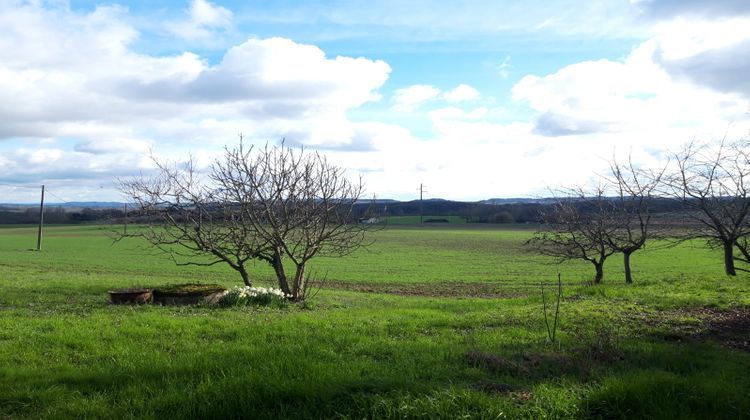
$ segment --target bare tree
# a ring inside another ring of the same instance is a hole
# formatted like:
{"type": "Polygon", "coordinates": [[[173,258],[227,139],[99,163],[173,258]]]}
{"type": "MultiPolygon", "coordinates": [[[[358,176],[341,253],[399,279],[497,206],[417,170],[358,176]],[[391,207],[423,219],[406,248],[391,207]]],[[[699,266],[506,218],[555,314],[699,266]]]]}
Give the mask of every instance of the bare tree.
{"type": "Polygon", "coordinates": [[[226,148],[223,157],[216,160],[205,178],[199,179],[191,162],[182,170],[158,163],[158,176],[121,182],[121,189],[152,222],[136,233],[183,264],[208,265],[224,262],[239,272],[247,285],[251,284],[246,265],[249,260],[264,260],[274,269],[280,289],[293,300],[304,300],[311,286],[307,265],[316,256],[344,256],[365,245],[365,233],[374,227],[358,223],[356,211],[363,193],[362,181],[351,182],[346,177],[343,169],[328,162],[323,155],[289,148],[283,143],[279,146],[267,146],[260,150],[245,146],[241,138],[238,148],[226,148]],[[294,273],[289,277],[286,266],[291,262],[294,273]],[[209,255],[209,261],[203,262],[200,255],[209,255]]]}
{"type": "Polygon", "coordinates": [[[648,239],[661,235],[661,230],[654,226],[650,206],[655,197],[665,169],[655,172],[636,168],[630,159],[626,165],[620,164],[614,157],[610,163],[610,176],[605,179],[614,191],[606,220],[611,226],[606,230],[608,245],[615,251],[623,254],[625,277],[626,283],[632,283],[631,257],[633,253],[644,247],[648,239]]]}
{"type": "Polygon", "coordinates": [[[250,261],[269,254],[270,248],[267,242],[256,234],[250,221],[240,209],[241,203],[222,200],[223,192],[218,186],[202,181],[192,159],[183,165],[165,163],[152,158],[157,166],[156,176],[142,177],[119,181],[119,189],[132,203],[129,217],[143,225],[139,228],[121,233],[115,233],[116,240],[128,237],[141,237],[157,249],[170,256],[177,265],[208,266],[224,262],[240,274],[245,285],[252,286],[247,266],[250,261]]]}
{"type": "Polygon", "coordinates": [[[675,155],[676,170],[670,176],[665,178],[665,191],[668,195],[680,199],[686,209],[686,216],[692,221],[690,237],[705,239],[710,246],[723,249],[723,258],[726,275],[735,276],[737,269],[734,261],[748,261],[747,239],[750,234],[750,191],[747,184],[750,179],[750,141],[743,140],[729,143],[723,141],[717,144],[702,144],[690,143],[675,155]],[[736,254],[737,249],[741,254],[736,254]]]}
{"type": "Polygon", "coordinates": [[[343,169],[332,164],[321,154],[308,152],[302,149],[296,151],[282,144],[277,147],[266,147],[255,154],[241,144],[238,148],[225,151],[224,159],[215,165],[210,178],[225,192],[222,201],[244,203],[242,207],[243,217],[252,224],[252,230],[263,243],[270,246],[271,254],[259,254],[259,258],[265,260],[274,268],[280,289],[297,300],[303,300],[309,288],[307,263],[316,256],[343,256],[351,253],[365,244],[365,233],[374,226],[358,223],[355,210],[363,195],[363,185],[360,178],[357,182],[350,182],[345,176],[343,169]],[[286,263],[293,265],[293,275],[289,275],[286,263]]]}
{"type": "Polygon", "coordinates": [[[550,205],[544,207],[541,211],[542,226],[526,244],[544,255],[556,257],[561,261],[580,259],[591,263],[595,269],[594,283],[600,284],[604,277],[604,261],[615,252],[610,243],[610,238],[613,230],[611,219],[613,215],[612,202],[605,197],[603,189],[598,189],[594,195],[587,195],[583,189],[568,191],[568,196],[550,205]]]}

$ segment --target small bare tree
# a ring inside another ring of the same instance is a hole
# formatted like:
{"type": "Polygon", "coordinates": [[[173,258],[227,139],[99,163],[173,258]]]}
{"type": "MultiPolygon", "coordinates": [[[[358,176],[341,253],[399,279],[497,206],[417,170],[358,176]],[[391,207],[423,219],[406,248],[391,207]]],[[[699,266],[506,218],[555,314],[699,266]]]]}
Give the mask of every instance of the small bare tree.
{"type": "Polygon", "coordinates": [[[259,258],[265,260],[274,268],[280,289],[297,301],[304,299],[309,288],[308,262],[316,256],[342,256],[350,254],[365,244],[365,234],[375,226],[359,223],[355,209],[363,195],[363,185],[360,178],[357,182],[350,182],[345,176],[343,169],[329,163],[322,154],[290,149],[283,143],[277,147],[266,147],[255,155],[241,144],[238,148],[225,150],[224,159],[216,163],[210,178],[223,190],[222,201],[244,203],[242,207],[243,217],[251,223],[254,234],[272,250],[270,254],[260,253],[259,258]],[[287,262],[293,266],[293,275],[288,275],[287,262]]]}
{"type": "Polygon", "coordinates": [[[300,301],[307,296],[311,283],[307,268],[309,261],[318,256],[344,256],[365,245],[365,233],[374,226],[359,223],[356,211],[363,193],[362,181],[352,182],[347,179],[343,169],[328,162],[323,155],[289,148],[283,143],[279,146],[267,146],[260,150],[244,146],[241,137],[239,147],[225,149],[223,157],[216,160],[204,178],[200,179],[191,161],[182,169],[157,162],[158,175],[121,182],[121,191],[133,201],[138,211],[149,223],[128,236],[140,236],[159,249],[169,254],[177,263],[192,265],[211,265],[224,262],[240,273],[246,286],[251,284],[246,264],[252,260],[266,261],[274,269],[279,287],[290,299],[300,301]],[[294,268],[292,277],[286,273],[289,262],[294,268]]]}
{"type": "Polygon", "coordinates": [[[691,222],[691,237],[705,239],[710,246],[723,249],[723,258],[726,275],[735,276],[737,269],[734,261],[748,261],[747,239],[750,234],[750,170],[750,141],[744,140],[729,143],[723,141],[717,144],[702,144],[690,143],[675,155],[676,168],[665,180],[665,193],[681,200],[686,210],[686,215],[691,222]],[[736,249],[740,251],[740,255],[735,254],[736,249]]]}
{"type": "Polygon", "coordinates": [[[251,222],[241,210],[242,203],[223,200],[223,191],[217,186],[201,180],[192,159],[183,165],[165,163],[152,158],[157,167],[156,176],[142,177],[119,181],[119,189],[132,203],[129,217],[141,223],[141,227],[121,233],[115,233],[116,240],[128,237],[140,237],[170,257],[178,265],[210,266],[220,263],[226,263],[240,274],[245,285],[252,286],[247,262],[269,254],[270,248],[267,242],[254,231],[251,222]]]}
{"type": "Polygon", "coordinates": [[[620,164],[614,157],[610,163],[610,176],[605,180],[614,191],[606,220],[611,224],[610,228],[606,229],[608,245],[615,251],[623,254],[625,277],[626,283],[632,283],[631,257],[633,253],[644,247],[648,239],[660,236],[661,231],[653,222],[650,206],[655,197],[665,169],[655,172],[636,168],[629,158],[627,165],[620,164]]]}
{"type": "Polygon", "coordinates": [[[604,277],[604,261],[615,252],[610,243],[610,238],[613,230],[611,219],[613,215],[612,202],[605,197],[603,189],[598,189],[594,195],[587,195],[583,189],[570,190],[567,197],[547,206],[541,210],[541,216],[542,226],[526,244],[542,254],[558,258],[559,262],[578,259],[590,262],[595,268],[594,284],[600,284],[604,277]]]}

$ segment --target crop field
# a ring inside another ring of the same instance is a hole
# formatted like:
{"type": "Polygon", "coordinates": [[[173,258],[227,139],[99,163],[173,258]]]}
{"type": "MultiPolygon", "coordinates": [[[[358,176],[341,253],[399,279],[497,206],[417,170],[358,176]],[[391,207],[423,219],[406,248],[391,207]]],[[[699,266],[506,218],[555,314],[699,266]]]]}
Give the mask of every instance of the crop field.
{"type": "MultiPolygon", "coordinates": [[[[607,260],[603,285],[588,285],[594,269],[584,262],[561,263],[529,252],[522,246],[532,233],[529,227],[479,226],[459,223],[433,226],[391,226],[373,233],[374,244],[346,258],[316,260],[312,272],[324,285],[309,302],[277,308],[258,306],[224,308],[213,306],[110,305],[107,293],[111,289],[199,282],[238,286],[241,278],[226,266],[180,267],[132,239],[113,244],[105,228],[94,226],[48,227],[41,252],[35,252],[35,228],[0,227],[0,418],[586,418],[749,418],[750,404],[750,275],[724,276],[720,254],[695,241],[672,246],[657,243],[633,255],[634,285],[625,285],[619,255],[607,260]],[[548,340],[540,284],[545,284],[546,302],[554,308],[557,273],[563,278],[556,342],[548,340]]],[[[258,262],[251,272],[258,285],[273,286],[270,268],[258,262]]]]}
{"type": "MultiPolygon", "coordinates": [[[[422,222],[430,224],[466,224],[466,218],[459,216],[422,216],[422,222]]],[[[401,225],[416,224],[420,223],[420,216],[390,216],[382,218],[383,222],[389,225],[401,225]]]]}

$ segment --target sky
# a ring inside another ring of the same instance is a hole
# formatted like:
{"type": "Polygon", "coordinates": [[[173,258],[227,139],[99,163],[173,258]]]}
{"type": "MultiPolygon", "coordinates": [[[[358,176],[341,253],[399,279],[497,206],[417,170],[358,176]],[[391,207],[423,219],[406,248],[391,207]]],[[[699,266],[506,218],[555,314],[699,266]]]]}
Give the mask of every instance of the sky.
{"type": "Polygon", "coordinates": [[[750,3],[745,0],[524,0],[302,1],[114,0],[110,2],[75,0],[0,0],[0,202],[35,202],[44,183],[54,201],[121,201],[116,180],[153,172],[153,159],[180,163],[192,157],[204,171],[243,135],[246,142],[258,145],[285,143],[321,152],[352,177],[363,177],[368,196],[406,200],[417,198],[420,184],[426,185],[425,197],[472,201],[491,197],[547,197],[551,189],[590,184],[607,171],[611,159],[630,160],[640,167],[659,167],[687,141],[748,138],[750,129],[750,3]]]}

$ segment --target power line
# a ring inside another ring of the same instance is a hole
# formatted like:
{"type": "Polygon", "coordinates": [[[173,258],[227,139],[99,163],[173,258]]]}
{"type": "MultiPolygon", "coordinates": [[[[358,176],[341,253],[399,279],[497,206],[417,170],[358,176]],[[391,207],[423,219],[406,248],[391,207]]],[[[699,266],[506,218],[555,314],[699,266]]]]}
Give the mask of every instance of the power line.
{"type": "MultiPolygon", "coordinates": [[[[15,188],[23,188],[37,190],[43,186],[37,185],[30,185],[12,184],[8,183],[0,182],[0,186],[15,188]]],[[[72,201],[61,197],[51,192],[47,186],[45,189],[45,194],[49,195],[59,200],[64,204],[70,202],[72,201]]]]}
{"type": "Polygon", "coordinates": [[[48,187],[46,190],[46,194],[50,195],[55,198],[62,201],[60,202],[64,203],[62,204],[70,202],[70,200],[67,200],[49,191],[48,187]]]}

